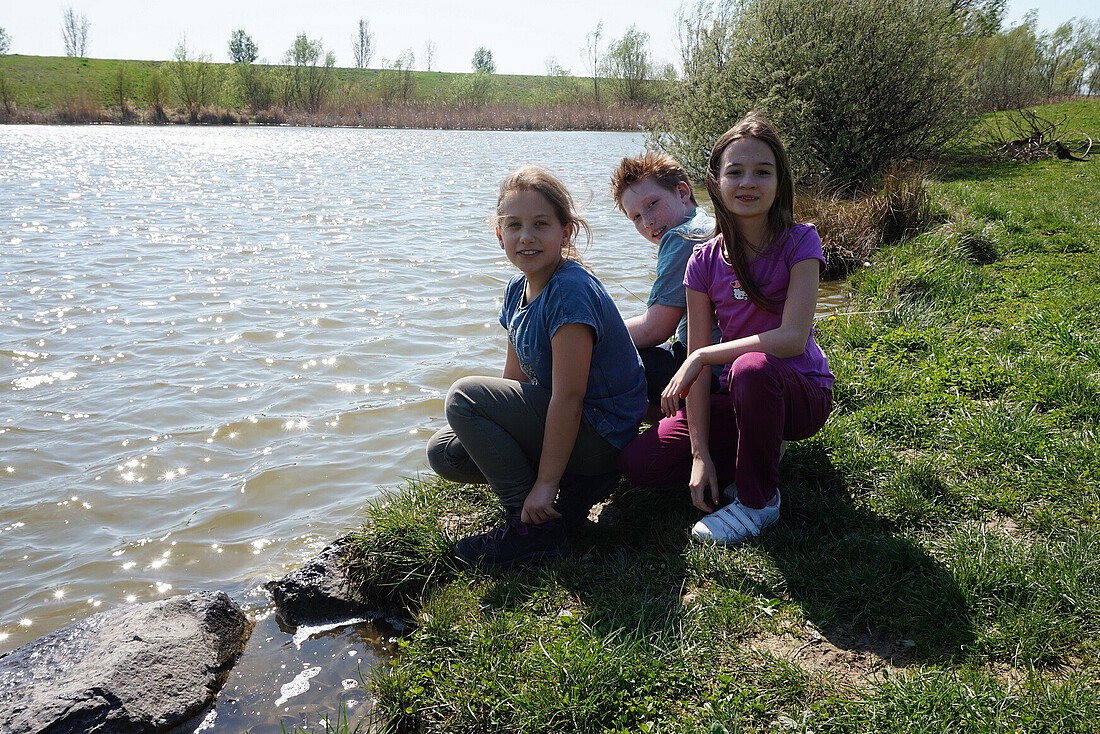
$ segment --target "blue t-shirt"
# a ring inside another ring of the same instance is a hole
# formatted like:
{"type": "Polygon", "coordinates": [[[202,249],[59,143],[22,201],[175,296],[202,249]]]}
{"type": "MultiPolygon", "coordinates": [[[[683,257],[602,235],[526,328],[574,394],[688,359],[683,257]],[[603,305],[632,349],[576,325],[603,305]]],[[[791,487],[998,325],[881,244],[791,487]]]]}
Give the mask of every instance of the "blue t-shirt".
{"type": "Polygon", "coordinates": [[[593,328],[595,339],[583,407],[583,416],[595,430],[615,447],[622,448],[637,435],[637,427],[647,407],[645,374],[642,363],[621,315],[601,282],[579,263],[567,259],[556,271],[543,291],[529,304],[523,304],[526,277],[521,274],[514,276],[508,283],[500,313],[500,323],[508,332],[508,340],[518,355],[521,368],[531,383],[552,388],[552,365],[551,338],[562,325],[579,322],[593,328]]]}
{"type": "MultiPolygon", "coordinates": [[[[684,287],[684,275],[687,263],[695,247],[708,239],[714,233],[715,221],[702,207],[697,207],[687,220],[663,235],[658,249],[655,279],[647,303],[647,308],[657,304],[685,310],[676,330],[677,339],[686,346],[687,333],[686,295],[684,287]]],[[[717,343],[721,332],[715,327],[712,340],[717,343]]]]}

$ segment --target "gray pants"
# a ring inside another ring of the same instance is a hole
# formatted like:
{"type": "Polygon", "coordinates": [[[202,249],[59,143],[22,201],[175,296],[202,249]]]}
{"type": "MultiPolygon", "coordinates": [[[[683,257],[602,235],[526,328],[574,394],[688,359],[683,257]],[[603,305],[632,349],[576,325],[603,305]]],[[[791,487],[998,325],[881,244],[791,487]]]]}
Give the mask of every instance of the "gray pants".
{"type": "MultiPolygon", "coordinates": [[[[427,458],[430,466],[440,477],[461,483],[489,484],[507,509],[520,509],[536,479],[551,392],[549,388],[496,377],[466,377],[454,382],[445,399],[445,410],[448,426],[435,434],[427,443],[427,458]]],[[[619,450],[599,435],[583,417],[566,470],[570,474],[595,475],[615,472],[619,450]]]]}

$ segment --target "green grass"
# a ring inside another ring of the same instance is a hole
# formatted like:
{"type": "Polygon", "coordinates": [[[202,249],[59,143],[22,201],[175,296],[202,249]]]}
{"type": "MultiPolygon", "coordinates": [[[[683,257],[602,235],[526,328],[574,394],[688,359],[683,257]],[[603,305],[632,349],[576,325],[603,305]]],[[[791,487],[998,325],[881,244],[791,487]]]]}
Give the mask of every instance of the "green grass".
{"type": "MultiPolygon", "coordinates": [[[[49,115],[75,107],[87,110],[89,102],[102,111],[116,112],[119,108],[119,80],[121,74],[124,96],[135,110],[145,110],[149,105],[150,77],[159,69],[170,92],[169,105],[175,107],[181,104],[174,96],[170,65],[161,61],[121,60],[5,55],[0,57],[0,74],[6,94],[19,110],[49,115]]],[[[334,68],[329,106],[312,121],[321,124],[348,124],[340,116],[349,108],[397,102],[418,106],[438,107],[467,103],[474,74],[412,71],[407,98],[393,96],[399,74],[393,70],[334,68]]],[[[490,79],[486,101],[496,105],[529,109],[550,106],[584,107],[595,106],[591,79],[580,77],[559,77],[493,74],[490,79]]],[[[235,110],[242,115],[245,111],[236,71],[230,63],[210,64],[212,81],[208,107],[215,110],[235,110]]],[[[605,108],[613,94],[605,80],[601,101],[605,108]]],[[[257,66],[270,74],[278,73],[280,66],[257,66]]],[[[652,96],[658,96],[661,82],[650,82],[652,96]]],[[[638,116],[642,119],[651,112],[646,106],[638,116]]]]}
{"type": "MultiPolygon", "coordinates": [[[[1092,732],[1100,706],[1100,183],[1098,164],[1054,161],[948,169],[930,186],[944,222],[923,235],[888,248],[851,277],[852,312],[822,321],[818,334],[837,376],[835,412],[819,436],[792,444],[783,461],[784,517],[758,541],[731,550],[693,545],[687,531],[695,517],[684,488],[620,487],[598,523],[584,533],[570,558],[550,566],[491,575],[462,569],[447,554],[454,539],[493,522],[497,511],[487,490],[431,480],[415,482],[369,512],[355,550],[356,570],[373,593],[403,598],[417,623],[394,662],[369,680],[384,727],[396,732],[1092,732]]],[[[1100,103],[1070,106],[1082,128],[1100,139],[1100,103]]]]}

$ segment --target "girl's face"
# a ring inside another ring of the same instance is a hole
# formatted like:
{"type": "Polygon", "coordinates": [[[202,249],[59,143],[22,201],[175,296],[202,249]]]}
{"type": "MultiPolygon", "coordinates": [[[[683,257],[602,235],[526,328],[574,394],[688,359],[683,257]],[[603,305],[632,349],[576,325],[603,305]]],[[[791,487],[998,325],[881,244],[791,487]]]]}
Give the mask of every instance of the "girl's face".
{"type": "Polygon", "coordinates": [[[561,223],[548,199],[537,191],[512,191],[505,195],[498,208],[497,237],[510,262],[531,280],[546,283],[563,260],[563,250],[567,245],[573,232],[573,227],[561,223]]]}
{"type": "Polygon", "coordinates": [[[768,213],[776,197],[778,185],[775,156],[768,144],[757,138],[747,137],[736,140],[725,148],[721,155],[718,176],[719,189],[722,202],[742,227],[766,223],[768,213]]]}

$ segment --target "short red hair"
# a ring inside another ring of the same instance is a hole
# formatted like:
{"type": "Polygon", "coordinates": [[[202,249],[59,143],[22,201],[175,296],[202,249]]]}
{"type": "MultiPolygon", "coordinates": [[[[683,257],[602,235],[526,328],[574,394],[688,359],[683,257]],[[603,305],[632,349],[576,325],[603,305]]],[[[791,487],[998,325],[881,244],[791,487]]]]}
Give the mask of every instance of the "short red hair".
{"type": "MultiPolygon", "coordinates": [[[[687,183],[690,192],[692,188],[692,183],[684,167],[672,157],[665,153],[654,151],[647,151],[639,155],[623,158],[611,177],[611,192],[617,207],[623,212],[622,197],[629,187],[647,179],[651,178],[664,188],[675,192],[680,182],[687,183]]],[[[691,198],[692,204],[697,204],[692,190],[691,198]]]]}

